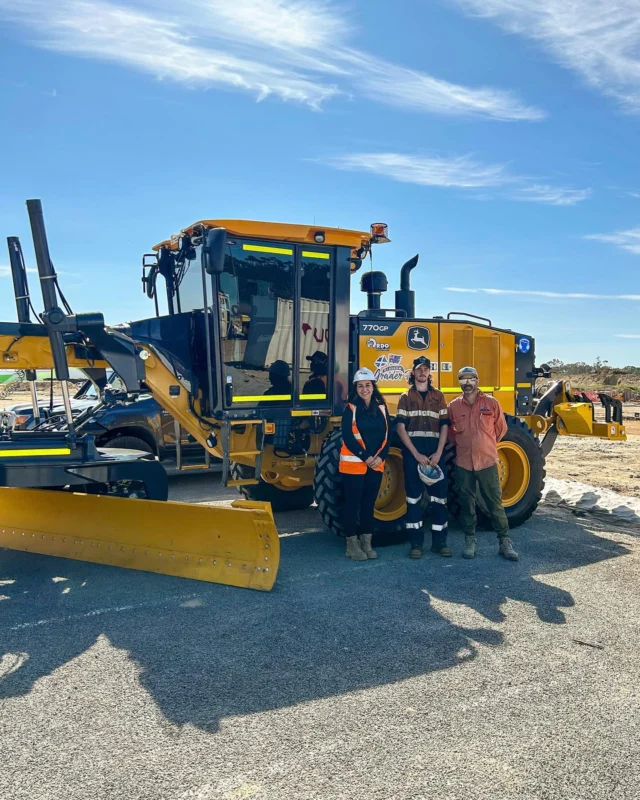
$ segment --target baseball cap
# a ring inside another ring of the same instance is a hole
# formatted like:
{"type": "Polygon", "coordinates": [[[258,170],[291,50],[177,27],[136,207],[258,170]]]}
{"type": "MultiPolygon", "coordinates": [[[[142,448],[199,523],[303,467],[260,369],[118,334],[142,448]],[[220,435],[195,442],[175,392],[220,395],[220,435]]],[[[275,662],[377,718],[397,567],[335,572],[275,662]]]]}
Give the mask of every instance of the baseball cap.
{"type": "Polygon", "coordinates": [[[430,369],[431,367],[431,363],[429,358],[425,356],[420,356],[413,361],[413,369],[420,365],[423,365],[430,369]]]}
{"type": "Polygon", "coordinates": [[[327,364],[328,362],[328,356],[325,352],[317,350],[311,355],[306,355],[306,360],[312,362],[310,361],[327,364]]]}
{"type": "Polygon", "coordinates": [[[469,366],[465,366],[459,369],[458,375],[458,379],[465,378],[465,377],[478,378],[478,373],[475,367],[469,366]]]}

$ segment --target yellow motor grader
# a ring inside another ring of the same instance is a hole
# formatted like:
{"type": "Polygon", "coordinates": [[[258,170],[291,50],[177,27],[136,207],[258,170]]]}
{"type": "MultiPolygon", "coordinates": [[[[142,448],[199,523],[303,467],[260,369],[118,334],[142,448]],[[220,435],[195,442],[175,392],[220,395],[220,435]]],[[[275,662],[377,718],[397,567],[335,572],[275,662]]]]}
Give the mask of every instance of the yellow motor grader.
{"type": "MultiPolygon", "coordinates": [[[[592,401],[573,394],[567,381],[554,382],[542,398],[534,398],[535,381],[549,372],[535,366],[533,337],[493,326],[490,320],[452,311],[445,317],[417,319],[410,277],[419,257],[404,263],[393,309],[380,307],[388,282],[383,272],[363,270],[360,287],[367,296],[366,310],[350,314],[350,277],[361,268],[375,245],[389,241],[385,224],[373,224],[368,232],[312,226],[222,219],[198,221],[157,245],[143,259],[143,289],[156,308],[154,317],[108,328],[101,313],[73,314],[60,290],[50,258],[40,200],[27,201],[45,310],[32,322],[24,262],[17,238],[8,239],[19,322],[0,322],[0,365],[33,375],[36,368],[53,368],[62,385],[67,424],[60,430],[13,431],[6,417],[0,439],[0,546],[267,590],[273,586],[279,561],[278,537],[270,510],[304,509],[315,501],[325,525],[340,534],[339,509],[343,500],[338,471],[340,420],[354,370],[361,365],[372,369],[393,414],[416,355],[429,356],[435,385],[449,398],[458,395],[457,370],[468,363],[478,368],[482,389],[500,400],[509,428],[499,447],[499,465],[505,508],[512,528],[523,523],[536,509],[544,486],[544,460],[557,436],[587,436],[625,440],[621,404],[602,394],[604,421],[597,421],[592,401]],[[82,368],[101,391],[102,403],[124,403],[148,391],[209,454],[222,460],[222,484],[237,487],[244,497],[227,508],[167,502],[167,478],[160,464],[145,453],[96,447],[92,436],[82,431],[92,411],[73,419],[65,382],[70,367],[82,368]],[[107,368],[118,374],[125,389],[114,392],[104,379],[107,368]]],[[[393,441],[375,511],[378,539],[402,532],[406,508],[399,442],[393,441]]],[[[449,444],[445,456],[452,461],[456,451],[449,444]]]]}

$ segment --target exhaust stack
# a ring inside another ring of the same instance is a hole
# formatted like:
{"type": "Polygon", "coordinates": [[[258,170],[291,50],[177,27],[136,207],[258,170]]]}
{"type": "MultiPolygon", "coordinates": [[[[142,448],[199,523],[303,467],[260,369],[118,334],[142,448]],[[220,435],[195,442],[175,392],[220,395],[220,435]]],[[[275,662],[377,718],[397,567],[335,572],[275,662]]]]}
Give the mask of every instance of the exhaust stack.
{"type": "Polygon", "coordinates": [[[417,266],[419,258],[418,253],[403,265],[401,269],[400,284],[400,289],[395,291],[395,306],[398,311],[405,311],[408,318],[415,318],[415,292],[410,289],[410,272],[417,266]]]}

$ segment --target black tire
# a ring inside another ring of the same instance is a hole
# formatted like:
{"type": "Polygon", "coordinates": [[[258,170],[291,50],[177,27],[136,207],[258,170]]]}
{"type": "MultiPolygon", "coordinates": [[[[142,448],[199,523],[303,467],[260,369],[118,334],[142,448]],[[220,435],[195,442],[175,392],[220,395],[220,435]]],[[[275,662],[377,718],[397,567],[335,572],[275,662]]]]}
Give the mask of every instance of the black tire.
{"type": "MultiPolygon", "coordinates": [[[[339,455],[342,443],[341,429],[336,429],[326,438],[316,464],[313,487],[314,497],[324,524],[339,536],[343,535],[341,520],[341,508],[344,500],[342,484],[339,471],[339,455]]],[[[406,540],[404,516],[396,520],[390,521],[376,520],[374,530],[374,545],[381,546],[406,540]]]]}
{"type": "MultiPolygon", "coordinates": [[[[514,443],[527,458],[529,470],[528,483],[521,496],[515,503],[504,506],[510,529],[521,525],[531,517],[540,503],[545,480],[545,459],[539,441],[531,429],[523,420],[511,415],[505,415],[508,429],[501,443],[514,443]]],[[[455,490],[455,446],[447,445],[445,452],[445,460],[449,470],[449,494],[448,503],[449,511],[452,516],[458,516],[460,509],[455,490]]],[[[480,529],[490,530],[493,526],[483,499],[479,492],[476,501],[477,524],[480,529]]],[[[503,491],[505,497],[508,493],[503,491]]],[[[514,491],[512,486],[510,492],[514,491]]]]}
{"type": "MultiPolygon", "coordinates": [[[[87,484],[85,491],[95,494],[105,494],[136,499],[146,499],[148,495],[144,482],[135,480],[122,480],[104,484],[87,484]]],[[[132,435],[119,435],[100,445],[100,447],[119,449],[135,450],[155,455],[153,448],[149,443],[140,437],[132,435]]],[[[166,492],[150,499],[167,500],[166,492]]],[[[158,462],[158,469],[162,466],[158,462]]]]}
{"type": "MultiPolygon", "coordinates": [[[[302,510],[313,504],[313,486],[307,486],[288,491],[280,489],[275,485],[260,479],[259,484],[237,487],[239,492],[248,500],[269,502],[274,512],[302,510]]],[[[233,479],[242,479],[253,478],[255,473],[254,468],[234,462],[231,465],[231,475],[233,479]]]]}
{"type": "Polygon", "coordinates": [[[98,445],[108,448],[126,449],[137,450],[144,452],[155,454],[153,448],[142,438],[135,436],[121,435],[109,440],[102,445],[98,445]]]}
{"type": "Polygon", "coordinates": [[[456,450],[455,445],[447,442],[443,454],[443,459],[447,471],[448,485],[448,490],[447,505],[450,516],[454,517],[458,517],[460,512],[460,506],[457,494],[455,488],[455,462],[456,450]]]}

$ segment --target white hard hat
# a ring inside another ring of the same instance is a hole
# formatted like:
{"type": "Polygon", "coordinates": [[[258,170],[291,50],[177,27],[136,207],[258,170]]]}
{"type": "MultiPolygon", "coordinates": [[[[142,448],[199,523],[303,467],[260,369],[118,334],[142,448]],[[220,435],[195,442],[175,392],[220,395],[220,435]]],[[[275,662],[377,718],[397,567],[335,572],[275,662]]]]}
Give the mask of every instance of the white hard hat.
{"type": "Polygon", "coordinates": [[[356,371],[353,379],[353,383],[360,381],[371,381],[375,382],[375,375],[370,369],[366,368],[361,368],[356,371]]]}
{"type": "Polygon", "coordinates": [[[429,486],[436,483],[444,478],[444,474],[439,466],[435,465],[422,465],[418,464],[418,473],[422,482],[429,486]]]}

